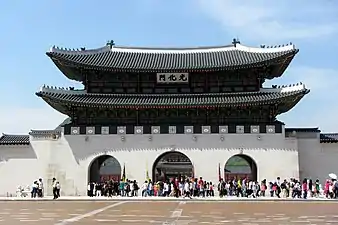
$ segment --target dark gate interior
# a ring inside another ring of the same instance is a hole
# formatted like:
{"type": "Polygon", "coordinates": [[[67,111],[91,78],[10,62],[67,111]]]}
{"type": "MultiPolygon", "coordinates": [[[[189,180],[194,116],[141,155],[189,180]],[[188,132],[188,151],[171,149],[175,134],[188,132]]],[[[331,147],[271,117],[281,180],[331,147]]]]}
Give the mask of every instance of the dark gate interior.
{"type": "Polygon", "coordinates": [[[174,178],[180,178],[178,179],[190,177],[188,178],[194,177],[194,170],[193,165],[191,161],[185,154],[179,152],[171,151],[173,152],[169,152],[165,153],[159,157],[158,158],[155,162],[153,166],[152,174],[153,176],[152,178],[155,182],[159,181],[163,181],[170,180],[174,178]]]}
{"type": "Polygon", "coordinates": [[[224,169],[224,179],[228,181],[228,180],[237,179],[243,179],[245,178],[250,180],[257,181],[257,166],[253,159],[250,157],[246,155],[241,154],[239,155],[235,155],[230,158],[227,162],[224,169]]]}
{"type": "Polygon", "coordinates": [[[112,156],[107,155],[103,155],[95,159],[92,163],[89,169],[89,182],[102,182],[110,180],[120,180],[121,178],[121,166],[117,159],[112,156]]]}

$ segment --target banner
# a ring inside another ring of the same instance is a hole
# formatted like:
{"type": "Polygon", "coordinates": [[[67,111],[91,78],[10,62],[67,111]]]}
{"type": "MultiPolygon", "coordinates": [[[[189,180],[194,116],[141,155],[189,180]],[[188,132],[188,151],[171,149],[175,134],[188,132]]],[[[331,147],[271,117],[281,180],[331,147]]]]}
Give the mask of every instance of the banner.
{"type": "Polygon", "coordinates": [[[218,175],[219,181],[222,179],[221,170],[220,164],[219,162],[218,169],[218,175]]]}
{"type": "Polygon", "coordinates": [[[146,180],[149,181],[150,181],[149,173],[148,168],[148,162],[146,162],[146,180]]]}
{"type": "Polygon", "coordinates": [[[124,183],[126,180],[126,174],[125,165],[124,163],[123,171],[121,179],[124,183]]]}

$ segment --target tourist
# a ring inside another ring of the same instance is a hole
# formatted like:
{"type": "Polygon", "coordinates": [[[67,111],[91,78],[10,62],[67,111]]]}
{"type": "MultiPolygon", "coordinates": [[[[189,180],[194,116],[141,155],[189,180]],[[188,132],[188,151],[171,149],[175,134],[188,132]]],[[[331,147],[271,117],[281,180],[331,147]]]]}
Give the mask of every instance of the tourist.
{"type": "Polygon", "coordinates": [[[58,184],[57,186],[58,181],[57,183],[56,178],[53,178],[52,180],[53,198],[55,200],[59,197],[57,189],[58,184]]]}
{"type": "MultiPolygon", "coordinates": [[[[191,199],[192,199],[190,192],[190,182],[188,178],[184,184],[184,189],[183,187],[184,194],[184,198],[187,197],[191,199]]],[[[183,192],[182,193],[183,195],[183,192]]]]}
{"type": "Polygon", "coordinates": [[[169,184],[166,182],[164,182],[163,185],[163,195],[164,197],[168,197],[170,193],[169,188],[169,184]]]}
{"type": "Polygon", "coordinates": [[[60,196],[61,190],[61,186],[58,180],[56,183],[56,194],[58,199],[60,196]]]}
{"type": "Polygon", "coordinates": [[[38,183],[37,181],[38,187],[38,197],[42,198],[44,195],[43,183],[42,178],[39,178],[38,183]]]}
{"type": "Polygon", "coordinates": [[[334,198],[338,198],[338,184],[337,180],[333,180],[333,184],[334,198]]]}
{"type": "Polygon", "coordinates": [[[87,194],[89,197],[93,197],[95,192],[94,189],[95,184],[93,182],[89,182],[87,186],[87,194]]]}
{"type": "Polygon", "coordinates": [[[148,196],[153,196],[153,184],[151,180],[149,180],[148,185],[148,187],[147,192],[148,196]]]}
{"type": "Polygon", "coordinates": [[[143,184],[141,188],[142,192],[142,196],[145,197],[149,196],[148,195],[148,181],[146,180],[143,184]]]}
{"type": "Polygon", "coordinates": [[[214,186],[212,182],[210,182],[209,185],[209,195],[210,197],[214,197],[214,186]]]}
{"type": "Polygon", "coordinates": [[[38,191],[38,185],[37,181],[34,181],[32,187],[31,194],[31,198],[36,198],[38,191]]]}
{"type": "Polygon", "coordinates": [[[317,179],[315,183],[315,197],[319,197],[320,196],[320,192],[321,188],[319,180],[317,179]]]}
{"type": "Polygon", "coordinates": [[[308,193],[308,186],[307,179],[304,179],[302,185],[303,198],[306,199],[307,199],[308,193]]]}
{"type": "Polygon", "coordinates": [[[97,188],[95,188],[96,190],[95,196],[99,197],[102,196],[102,190],[103,186],[102,183],[98,183],[98,185],[97,183],[95,187],[97,188]]]}

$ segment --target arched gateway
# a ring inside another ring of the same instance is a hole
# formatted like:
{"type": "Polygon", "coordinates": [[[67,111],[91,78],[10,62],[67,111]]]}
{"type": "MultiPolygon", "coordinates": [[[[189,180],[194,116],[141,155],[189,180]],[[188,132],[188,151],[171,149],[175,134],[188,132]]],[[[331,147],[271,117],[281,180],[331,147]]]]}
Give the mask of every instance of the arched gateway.
{"type": "Polygon", "coordinates": [[[245,178],[256,181],[257,179],[257,166],[254,160],[249,156],[242,154],[237,154],[239,155],[235,155],[228,159],[228,160],[225,165],[224,172],[224,180],[241,179],[245,178]]]}
{"type": "Polygon", "coordinates": [[[113,179],[118,181],[121,177],[121,166],[117,159],[112,156],[108,155],[103,155],[98,157],[93,160],[89,167],[89,176],[88,178],[89,182],[99,182],[113,179]]]}
{"type": "Polygon", "coordinates": [[[155,161],[153,165],[152,172],[152,176],[153,181],[158,182],[156,181],[171,180],[169,179],[174,178],[179,177],[177,178],[186,177],[193,177],[194,175],[194,168],[192,163],[190,159],[184,154],[180,152],[172,151],[171,152],[167,152],[159,156],[155,161]]]}

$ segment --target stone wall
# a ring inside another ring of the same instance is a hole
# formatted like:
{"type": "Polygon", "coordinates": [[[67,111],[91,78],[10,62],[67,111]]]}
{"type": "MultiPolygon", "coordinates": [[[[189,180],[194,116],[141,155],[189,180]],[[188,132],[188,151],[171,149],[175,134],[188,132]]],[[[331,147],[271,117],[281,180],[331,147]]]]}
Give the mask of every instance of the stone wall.
{"type": "Polygon", "coordinates": [[[222,166],[222,171],[228,159],[232,156],[238,154],[244,154],[250,156],[257,164],[258,179],[274,180],[278,175],[282,178],[298,177],[302,178],[307,177],[325,179],[330,172],[338,172],[335,163],[338,157],[338,144],[324,144],[319,142],[319,133],[301,133],[288,137],[283,133],[237,133],[231,134],[227,133],[217,134],[127,134],[89,135],[62,135],[55,139],[40,139],[31,137],[31,146],[0,146],[0,176],[5,182],[0,187],[0,195],[14,194],[18,185],[31,185],[33,181],[41,177],[45,180],[46,193],[51,195],[51,178],[56,177],[61,183],[63,195],[85,195],[89,172],[89,167],[95,158],[106,154],[115,157],[119,162],[121,166],[125,165],[127,178],[143,182],[146,177],[146,170],[152,178],[152,167],[157,158],[169,151],[178,151],[183,153],[192,161],[195,171],[195,176],[201,176],[207,180],[218,182],[218,164],[222,166]]]}

